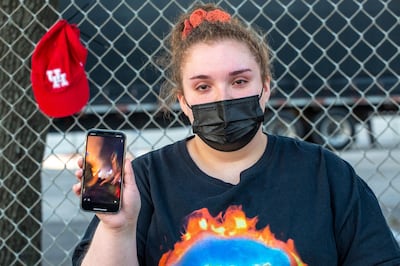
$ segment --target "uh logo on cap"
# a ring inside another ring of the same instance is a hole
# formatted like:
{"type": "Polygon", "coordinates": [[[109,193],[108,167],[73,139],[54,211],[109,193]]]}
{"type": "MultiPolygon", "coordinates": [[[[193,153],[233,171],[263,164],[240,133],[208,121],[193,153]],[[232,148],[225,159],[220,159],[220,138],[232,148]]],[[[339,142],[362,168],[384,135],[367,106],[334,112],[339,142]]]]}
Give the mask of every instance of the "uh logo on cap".
{"type": "Polygon", "coordinates": [[[46,72],[48,79],[53,85],[53,89],[57,89],[59,88],[68,86],[69,84],[66,77],[66,73],[61,73],[61,69],[59,68],[52,70],[47,70],[46,72]]]}
{"type": "Polygon", "coordinates": [[[57,68],[55,69],[46,71],[47,77],[50,82],[53,83],[53,89],[57,89],[63,87],[65,87],[69,85],[69,83],[67,79],[67,74],[65,73],[61,73],[61,68],[57,68]]]}
{"type": "Polygon", "coordinates": [[[58,20],[45,34],[36,46],[32,55],[31,74],[32,87],[35,99],[40,110],[45,114],[51,117],[64,117],[72,115],[80,111],[87,104],[89,97],[89,85],[84,68],[87,56],[87,50],[80,41],[80,32],[76,25],[71,25],[65,20],[58,20]]]}

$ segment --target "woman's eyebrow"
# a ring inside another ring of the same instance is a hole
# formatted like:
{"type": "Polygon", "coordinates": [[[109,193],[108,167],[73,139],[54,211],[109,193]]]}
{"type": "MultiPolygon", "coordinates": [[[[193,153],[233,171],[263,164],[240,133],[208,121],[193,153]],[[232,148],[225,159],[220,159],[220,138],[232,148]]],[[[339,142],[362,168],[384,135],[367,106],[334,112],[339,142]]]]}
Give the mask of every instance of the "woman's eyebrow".
{"type": "Polygon", "coordinates": [[[252,70],[248,68],[244,69],[242,69],[233,71],[229,73],[230,76],[234,76],[239,75],[246,72],[251,72],[252,70]]]}
{"type": "Polygon", "coordinates": [[[191,79],[189,80],[202,79],[210,79],[210,76],[206,75],[205,75],[199,74],[201,75],[197,75],[189,78],[191,79]]]}
{"type": "MultiPolygon", "coordinates": [[[[241,69],[230,72],[229,71],[229,76],[234,76],[239,75],[246,72],[251,72],[252,70],[248,68],[244,69],[241,69]]],[[[198,75],[197,75],[190,77],[190,80],[201,79],[210,79],[210,76],[202,74],[198,75]]]]}

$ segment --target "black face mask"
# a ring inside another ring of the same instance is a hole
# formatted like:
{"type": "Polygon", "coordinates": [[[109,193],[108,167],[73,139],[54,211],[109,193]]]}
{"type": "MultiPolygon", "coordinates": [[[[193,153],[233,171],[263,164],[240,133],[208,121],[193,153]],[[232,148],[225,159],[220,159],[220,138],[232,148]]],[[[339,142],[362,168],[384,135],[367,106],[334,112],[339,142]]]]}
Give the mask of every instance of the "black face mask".
{"type": "Polygon", "coordinates": [[[251,141],[255,135],[264,119],[264,115],[259,103],[260,96],[257,95],[248,97],[221,101],[189,106],[192,110],[194,119],[192,127],[194,133],[198,135],[205,143],[216,150],[228,152],[241,149],[251,141]]]}

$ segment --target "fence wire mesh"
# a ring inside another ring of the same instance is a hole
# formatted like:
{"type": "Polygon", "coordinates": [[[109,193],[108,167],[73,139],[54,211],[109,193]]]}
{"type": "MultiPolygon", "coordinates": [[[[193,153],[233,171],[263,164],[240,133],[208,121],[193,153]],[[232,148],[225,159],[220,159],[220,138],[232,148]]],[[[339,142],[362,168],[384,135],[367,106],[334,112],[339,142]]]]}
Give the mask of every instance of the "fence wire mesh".
{"type": "MultiPolygon", "coordinates": [[[[164,79],[164,71],[155,63],[158,56],[167,51],[163,43],[178,14],[190,8],[194,1],[173,1],[161,0],[127,1],[86,0],[74,1],[60,0],[55,3],[47,1],[3,1],[1,11],[0,41],[1,103],[0,131],[2,160],[1,193],[10,195],[9,202],[2,200],[1,213],[0,264],[6,261],[14,265],[69,265],[73,248],[79,240],[92,215],[80,211],[78,200],[71,191],[77,157],[82,153],[85,131],[89,128],[123,129],[128,136],[130,154],[137,155],[162,146],[191,134],[190,127],[178,109],[173,108],[168,119],[160,115],[160,107],[157,102],[160,85],[164,79]],[[77,24],[81,32],[81,39],[89,51],[86,69],[90,84],[90,101],[81,113],[62,119],[40,120],[45,124],[40,131],[33,125],[38,108],[28,114],[15,107],[20,98],[34,104],[27,77],[20,75],[23,69],[30,70],[29,61],[38,39],[30,36],[31,28],[38,28],[42,35],[60,17],[72,23],[77,24]],[[9,127],[6,122],[11,112],[16,116],[44,149],[43,159],[38,160],[30,154],[30,146],[18,144],[19,129],[9,127]],[[5,154],[13,145],[22,150],[17,161],[38,166],[31,176],[19,171],[5,154]],[[13,215],[15,206],[25,211],[34,225],[40,225],[34,233],[25,233],[26,229],[13,215]],[[40,218],[31,214],[34,204],[22,197],[27,187],[37,195],[41,208],[40,218]],[[39,253],[39,258],[33,261],[25,257],[27,249],[39,253]],[[6,63],[14,59],[21,65],[10,69],[6,63]],[[20,187],[11,185],[14,174],[18,175],[20,187]],[[35,245],[31,240],[39,235],[42,245],[35,245]],[[42,17],[49,11],[55,14],[54,19],[42,17]],[[37,183],[33,177],[39,173],[41,182],[37,183]],[[15,22],[18,16],[25,18],[24,22],[15,22]],[[11,237],[17,232],[21,241],[11,237]],[[15,93],[8,93],[7,88],[13,88],[15,93]],[[16,49],[23,43],[26,49],[16,49]],[[47,138],[39,138],[47,131],[47,138]]],[[[269,102],[264,127],[267,132],[295,137],[323,145],[337,153],[350,162],[374,190],[396,238],[400,240],[400,74],[399,52],[400,40],[400,3],[396,0],[307,1],[225,0],[216,2],[241,18],[245,22],[262,30],[271,47],[274,71],[272,86],[273,93],[269,102]]]]}

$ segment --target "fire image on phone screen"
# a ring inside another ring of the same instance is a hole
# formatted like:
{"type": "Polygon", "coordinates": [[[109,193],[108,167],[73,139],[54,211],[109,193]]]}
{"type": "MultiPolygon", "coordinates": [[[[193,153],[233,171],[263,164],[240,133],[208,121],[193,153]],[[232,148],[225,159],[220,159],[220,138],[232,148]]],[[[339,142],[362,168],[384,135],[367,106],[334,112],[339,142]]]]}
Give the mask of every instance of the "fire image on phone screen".
{"type": "Polygon", "coordinates": [[[124,150],[124,138],[120,134],[119,137],[110,135],[91,135],[89,132],[87,139],[83,180],[82,197],[82,208],[85,210],[95,211],[114,212],[119,210],[122,184],[122,174],[124,150]]]}

